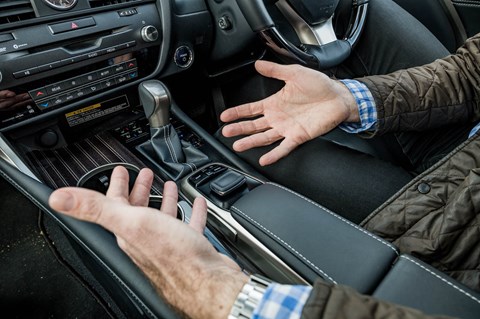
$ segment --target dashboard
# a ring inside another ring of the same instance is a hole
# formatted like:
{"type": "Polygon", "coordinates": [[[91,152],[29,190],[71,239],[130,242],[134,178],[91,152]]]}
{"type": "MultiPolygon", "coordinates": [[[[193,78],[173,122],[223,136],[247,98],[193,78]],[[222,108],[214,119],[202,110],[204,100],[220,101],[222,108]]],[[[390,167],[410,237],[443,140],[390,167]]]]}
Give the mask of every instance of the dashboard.
{"type": "Polygon", "coordinates": [[[248,34],[234,44],[227,45],[229,35],[238,35],[238,25],[243,25],[243,31],[248,28],[244,21],[236,22],[238,12],[232,12],[230,1],[176,0],[70,0],[66,1],[50,0],[15,0],[0,3],[0,131],[7,131],[63,114],[70,127],[99,118],[138,104],[135,94],[131,94],[138,83],[148,78],[163,77],[187,70],[198,60],[220,61],[236,52],[254,34],[248,34]],[[216,14],[221,23],[234,21],[237,27],[224,29],[214,39],[216,14]]]}

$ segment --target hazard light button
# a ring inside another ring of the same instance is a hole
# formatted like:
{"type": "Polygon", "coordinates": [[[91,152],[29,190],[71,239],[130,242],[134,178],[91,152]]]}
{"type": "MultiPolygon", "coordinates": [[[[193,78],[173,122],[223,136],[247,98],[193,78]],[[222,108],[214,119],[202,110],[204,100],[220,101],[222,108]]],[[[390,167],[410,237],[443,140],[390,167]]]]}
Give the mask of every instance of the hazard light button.
{"type": "Polygon", "coordinates": [[[96,24],[95,20],[91,17],[87,18],[85,18],[71,21],[65,22],[49,25],[50,30],[53,34],[57,34],[65,32],[72,31],[88,27],[95,26],[96,24]]]}

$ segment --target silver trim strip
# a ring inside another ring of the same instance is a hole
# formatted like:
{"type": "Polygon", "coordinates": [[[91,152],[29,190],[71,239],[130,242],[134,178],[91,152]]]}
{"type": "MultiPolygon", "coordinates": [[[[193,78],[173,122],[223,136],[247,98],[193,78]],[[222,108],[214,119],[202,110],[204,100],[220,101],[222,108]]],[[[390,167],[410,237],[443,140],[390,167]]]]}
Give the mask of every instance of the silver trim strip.
{"type": "Polygon", "coordinates": [[[32,178],[40,182],[41,182],[34,174],[26,165],[11,147],[10,145],[3,135],[4,134],[0,134],[0,158],[4,160],[16,168],[23,173],[32,178]]]}
{"type": "MultiPolygon", "coordinates": [[[[272,279],[277,281],[298,284],[303,284],[310,285],[307,281],[298,274],[282,260],[271,251],[267,247],[251,234],[241,225],[235,220],[230,212],[220,208],[206,198],[209,215],[209,218],[214,218],[214,223],[219,223],[224,228],[232,232],[231,234],[225,234],[225,231],[220,230],[227,238],[235,240],[235,246],[240,247],[241,251],[248,256],[259,256],[262,258],[255,258],[255,265],[273,277],[272,279]]],[[[191,204],[196,197],[202,197],[204,196],[187,181],[196,171],[183,178],[179,183],[180,189],[185,197],[191,204]]],[[[207,166],[214,164],[218,164],[233,170],[258,181],[263,184],[263,182],[254,177],[229,166],[219,163],[210,163],[198,170],[200,170],[207,166]]]]}
{"type": "Polygon", "coordinates": [[[301,42],[304,44],[315,45],[322,45],[330,43],[336,41],[337,39],[333,26],[333,16],[323,23],[316,26],[311,26],[301,17],[297,13],[288,3],[287,0],[281,0],[276,3],[277,7],[285,17],[294,29],[301,42]]]}

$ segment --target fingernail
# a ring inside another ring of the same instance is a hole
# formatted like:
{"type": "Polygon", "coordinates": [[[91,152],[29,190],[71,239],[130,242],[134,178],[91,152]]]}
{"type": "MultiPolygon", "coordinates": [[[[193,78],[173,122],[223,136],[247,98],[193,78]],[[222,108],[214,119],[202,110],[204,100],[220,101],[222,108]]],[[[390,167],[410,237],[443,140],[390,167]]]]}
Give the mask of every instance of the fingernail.
{"type": "Polygon", "coordinates": [[[72,195],[67,192],[63,191],[58,191],[54,193],[53,197],[53,201],[52,205],[54,209],[62,211],[69,211],[73,208],[74,204],[74,199],[72,195]]]}

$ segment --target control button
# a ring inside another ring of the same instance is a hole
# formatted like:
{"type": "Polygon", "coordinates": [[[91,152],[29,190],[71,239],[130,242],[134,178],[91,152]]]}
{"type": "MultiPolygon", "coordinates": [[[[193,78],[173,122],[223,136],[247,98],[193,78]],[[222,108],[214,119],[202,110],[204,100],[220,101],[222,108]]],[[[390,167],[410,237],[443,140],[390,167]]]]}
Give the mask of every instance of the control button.
{"type": "Polygon", "coordinates": [[[133,15],[137,14],[137,13],[136,9],[128,9],[124,10],[118,11],[118,13],[120,17],[124,17],[133,15]]]}
{"type": "Polygon", "coordinates": [[[76,56],[72,58],[71,59],[72,63],[76,63],[88,59],[88,55],[84,54],[85,55],[76,56]]]}
{"type": "Polygon", "coordinates": [[[17,79],[32,75],[38,73],[38,68],[34,67],[36,68],[32,68],[16,72],[13,73],[13,76],[17,79]]]}
{"type": "Polygon", "coordinates": [[[41,145],[45,147],[52,147],[56,145],[58,143],[59,139],[58,133],[51,129],[47,129],[40,134],[39,140],[38,140],[41,145]]]}
{"type": "Polygon", "coordinates": [[[128,81],[129,78],[125,75],[121,75],[123,76],[116,77],[115,79],[117,83],[117,84],[121,84],[127,81],[128,81]]]}
{"type": "Polygon", "coordinates": [[[14,40],[14,38],[12,34],[8,33],[6,34],[0,34],[0,43],[2,42],[6,42],[12,40],[14,40]]]}
{"type": "Polygon", "coordinates": [[[116,85],[116,80],[112,78],[112,79],[107,80],[103,82],[103,86],[106,88],[109,88],[116,85]]]}
{"type": "Polygon", "coordinates": [[[218,25],[220,28],[221,29],[227,31],[232,29],[233,25],[229,16],[227,15],[223,15],[218,21],[218,25]]]}
{"type": "Polygon", "coordinates": [[[75,78],[67,80],[61,83],[62,87],[63,85],[64,89],[67,89],[74,88],[84,83],[83,81],[82,83],[82,78],[80,77],[77,78],[75,78]]]}
{"type": "Polygon", "coordinates": [[[187,46],[181,46],[176,49],[174,56],[174,61],[177,66],[181,68],[186,68],[190,67],[193,61],[193,53],[191,49],[187,46]]]}
{"type": "Polygon", "coordinates": [[[136,41],[129,41],[131,42],[120,44],[121,45],[116,45],[115,47],[117,51],[120,50],[126,49],[132,47],[136,45],[136,41]]]}
{"type": "Polygon", "coordinates": [[[99,84],[92,85],[85,88],[85,89],[88,93],[89,94],[96,93],[96,92],[101,90],[102,89],[102,85],[101,83],[97,83],[99,84]]]}
{"type": "Polygon", "coordinates": [[[127,67],[125,63],[119,63],[121,64],[114,65],[112,68],[114,73],[120,73],[126,70],[127,67]]]}
{"type": "Polygon", "coordinates": [[[136,68],[137,66],[137,62],[134,58],[133,60],[128,60],[130,61],[125,62],[127,70],[128,69],[136,68]]]}
{"type": "Polygon", "coordinates": [[[114,72],[113,68],[108,68],[98,71],[98,74],[100,78],[103,78],[113,75],[114,72]]]}
{"type": "Polygon", "coordinates": [[[59,61],[58,61],[42,65],[38,67],[38,71],[41,72],[43,72],[51,70],[62,66],[67,64],[67,61],[63,60],[59,61]],[[63,62],[64,61],[66,62],[63,62]]]}
{"type": "Polygon", "coordinates": [[[99,51],[97,51],[86,54],[87,58],[94,58],[99,56],[105,53],[101,52],[101,50],[99,51]]]}
{"type": "Polygon", "coordinates": [[[146,26],[142,28],[141,32],[141,36],[144,41],[147,42],[154,42],[158,39],[159,35],[157,28],[151,25],[150,26],[146,26]]]}
{"type": "Polygon", "coordinates": [[[79,77],[77,78],[83,83],[87,83],[98,79],[98,75],[97,72],[93,72],[79,77]]]}
{"type": "Polygon", "coordinates": [[[57,106],[62,104],[66,101],[65,100],[64,96],[59,96],[55,98],[50,101],[52,107],[53,106],[57,106]]]}
{"type": "Polygon", "coordinates": [[[51,101],[43,101],[45,102],[41,102],[37,104],[41,109],[45,109],[50,107],[51,105],[51,101]]]}
{"type": "Polygon", "coordinates": [[[128,77],[130,80],[138,77],[138,72],[136,71],[132,72],[131,71],[128,75],[128,77]]]}
{"type": "Polygon", "coordinates": [[[39,100],[44,98],[47,97],[48,94],[45,88],[40,88],[38,89],[34,89],[36,90],[29,91],[29,94],[34,101],[39,100]]]}
{"type": "Polygon", "coordinates": [[[65,100],[65,102],[70,102],[76,99],[76,96],[74,92],[70,92],[72,93],[69,93],[63,96],[63,97],[65,100]]]}
{"type": "Polygon", "coordinates": [[[115,47],[110,47],[106,49],[105,50],[105,54],[108,54],[113,53],[117,51],[117,48],[115,47]]]}
{"type": "Polygon", "coordinates": [[[90,17],[91,18],[86,18],[72,21],[55,24],[49,25],[50,30],[53,34],[57,34],[69,31],[71,31],[88,27],[93,26],[97,25],[96,24],[94,19],[90,17]]]}
{"type": "Polygon", "coordinates": [[[83,90],[79,90],[72,93],[72,95],[73,93],[76,99],[82,98],[87,95],[87,93],[85,89],[81,89],[83,90]]]}
{"type": "Polygon", "coordinates": [[[57,94],[61,92],[66,89],[63,83],[55,83],[55,84],[45,87],[45,89],[48,95],[52,95],[57,94]]]}

